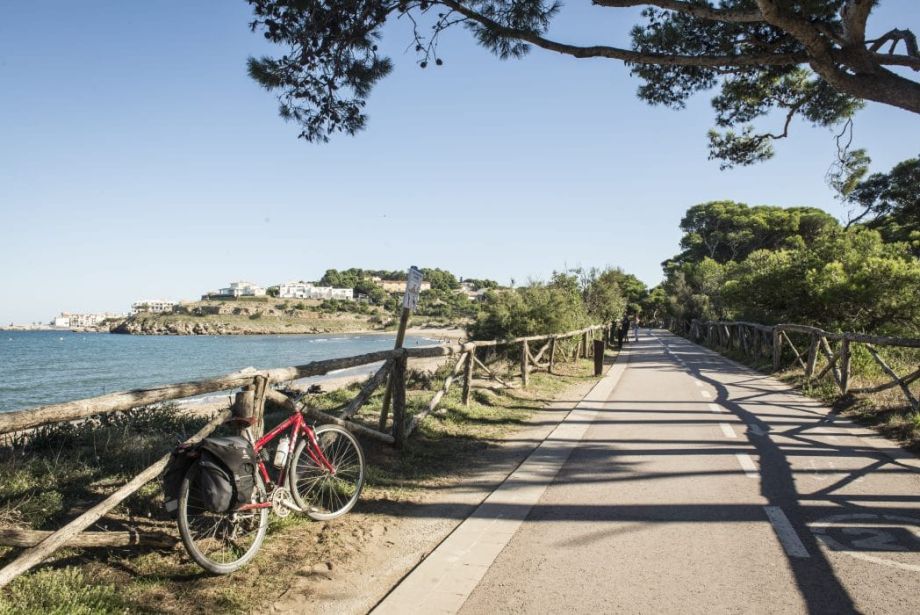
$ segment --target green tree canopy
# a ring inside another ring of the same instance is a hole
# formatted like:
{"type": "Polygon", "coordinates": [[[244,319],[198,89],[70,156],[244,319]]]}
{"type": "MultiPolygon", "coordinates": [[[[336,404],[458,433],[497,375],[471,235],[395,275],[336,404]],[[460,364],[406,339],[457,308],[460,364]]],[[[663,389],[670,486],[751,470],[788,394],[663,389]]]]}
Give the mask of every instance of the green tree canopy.
{"type": "Polygon", "coordinates": [[[526,286],[511,289],[491,290],[487,291],[476,320],[467,328],[471,339],[500,339],[522,336],[565,332],[585,326],[590,321],[576,276],[556,272],[549,283],[534,282],[526,286]]]}
{"type": "Polygon", "coordinates": [[[684,234],[679,245],[684,251],[673,259],[677,264],[688,262],[699,262],[708,257],[720,263],[743,259],[756,250],[766,249],[771,250],[803,244],[808,245],[830,230],[839,227],[837,220],[822,210],[808,207],[785,208],[769,206],[751,206],[731,201],[715,201],[694,206],[689,209],[679,225],[684,234]]]}
{"type": "Polygon", "coordinates": [[[432,290],[439,290],[446,291],[459,289],[460,285],[456,276],[450,272],[439,268],[422,268],[423,279],[430,282],[432,290]]]}
{"type": "Polygon", "coordinates": [[[494,289],[499,287],[498,282],[488,279],[464,278],[461,282],[472,285],[473,289],[477,290],[494,289]]]}
{"type": "Polygon", "coordinates": [[[846,195],[845,199],[863,210],[849,224],[860,223],[878,230],[886,241],[893,242],[899,241],[909,243],[915,255],[920,256],[920,156],[898,163],[887,173],[875,173],[856,184],[846,195]]]}
{"type": "Polygon", "coordinates": [[[580,45],[547,36],[562,4],[552,0],[250,0],[254,13],[251,28],[282,48],[280,55],[249,59],[249,74],[267,89],[278,93],[281,117],[299,124],[304,140],[326,140],[335,132],[355,133],[367,123],[364,108],[372,87],[392,70],[392,62],[378,51],[383,24],[404,17],[414,25],[413,45],[419,67],[444,64],[438,53],[439,35],[455,26],[466,27],[477,43],[501,58],[521,58],[534,47],[576,58],[602,58],[625,62],[642,82],[637,95],[648,102],[681,109],[689,97],[700,91],[719,90],[713,101],[716,129],[710,135],[710,155],[727,165],[752,163],[771,157],[773,140],[787,137],[792,119],[798,116],[816,125],[829,126],[848,120],[866,99],[920,113],[920,83],[891,68],[920,69],[920,52],[913,32],[903,28],[872,32],[868,22],[876,0],[592,0],[598,12],[608,13],[644,6],[628,49],[604,43],[580,45]],[[754,125],[779,112],[782,124],[771,131],[754,125]]]}
{"type": "Polygon", "coordinates": [[[619,320],[627,308],[627,299],[622,288],[621,283],[626,274],[619,270],[609,268],[605,270],[590,269],[582,278],[584,300],[587,312],[596,323],[610,323],[619,320]]]}
{"type": "Polygon", "coordinates": [[[722,293],[734,317],[767,323],[792,322],[847,331],[891,332],[920,330],[920,261],[912,257],[905,243],[885,243],[877,231],[866,229],[852,229],[847,231],[839,230],[822,237],[810,246],[775,251],[763,250],[755,252],[742,262],[730,265],[722,293]]]}
{"type": "Polygon", "coordinates": [[[405,271],[376,270],[356,268],[351,268],[344,270],[328,269],[318,283],[322,285],[345,288],[346,287],[352,287],[356,288],[363,281],[376,277],[387,280],[405,280],[407,275],[405,271]]]}

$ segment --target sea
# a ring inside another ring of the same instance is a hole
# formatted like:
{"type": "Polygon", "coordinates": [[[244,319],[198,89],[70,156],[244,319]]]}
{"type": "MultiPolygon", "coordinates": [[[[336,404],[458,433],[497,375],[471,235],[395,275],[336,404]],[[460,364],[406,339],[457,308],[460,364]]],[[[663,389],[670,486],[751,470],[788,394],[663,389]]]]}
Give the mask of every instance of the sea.
{"type": "MultiPolygon", "coordinates": [[[[305,364],[311,361],[342,357],[389,349],[394,346],[395,334],[246,335],[242,336],[140,336],[99,333],[81,333],[58,331],[0,331],[0,413],[47,404],[86,398],[113,392],[200,379],[226,374],[248,367],[267,369],[305,364]]],[[[436,339],[407,335],[405,347],[437,344],[436,339]]],[[[347,370],[334,375],[349,375],[347,370]]]]}

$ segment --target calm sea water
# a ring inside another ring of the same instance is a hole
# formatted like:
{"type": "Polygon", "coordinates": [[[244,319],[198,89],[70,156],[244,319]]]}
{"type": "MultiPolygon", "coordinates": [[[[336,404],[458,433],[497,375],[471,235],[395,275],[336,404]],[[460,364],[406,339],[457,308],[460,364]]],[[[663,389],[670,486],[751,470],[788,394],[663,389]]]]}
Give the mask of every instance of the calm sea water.
{"type": "MultiPolygon", "coordinates": [[[[0,331],[0,412],[94,396],[116,391],[180,382],[220,375],[250,366],[265,369],[303,364],[315,360],[342,357],[393,348],[395,336],[358,334],[329,335],[187,336],[139,336],[87,333],[55,332],[18,332],[0,331]]],[[[406,346],[432,344],[433,340],[407,335],[406,346]]]]}

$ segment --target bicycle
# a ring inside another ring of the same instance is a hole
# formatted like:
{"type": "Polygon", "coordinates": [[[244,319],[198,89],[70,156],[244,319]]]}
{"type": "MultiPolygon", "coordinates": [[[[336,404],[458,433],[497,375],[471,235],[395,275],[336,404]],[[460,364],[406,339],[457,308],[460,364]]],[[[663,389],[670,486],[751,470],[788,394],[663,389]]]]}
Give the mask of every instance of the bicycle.
{"type": "MultiPolygon", "coordinates": [[[[255,449],[257,465],[252,501],[221,514],[208,510],[201,499],[199,461],[195,461],[186,471],[179,493],[177,521],[181,538],[186,550],[196,563],[212,574],[226,574],[242,568],[256,555],[267,532],[269,511],[283,518],[294,512],[300,512],[315,520],[332,520],[350,511],[358,500],[365,480],[365,462],[363,450],[354,435],[338,425],[323,425],[315,428],[307,422],[302,411],[297,412],[256,441],[251,433],[251,421],[231,418],[245,426],[244,435],[255,449]],[[278,470],[276,482],[272,482],[262,452],[267,445],[283,433],[272,465],[278,470]]],[[[302,396],[295,401],[295,405],[302,401],[302,396]]]]}

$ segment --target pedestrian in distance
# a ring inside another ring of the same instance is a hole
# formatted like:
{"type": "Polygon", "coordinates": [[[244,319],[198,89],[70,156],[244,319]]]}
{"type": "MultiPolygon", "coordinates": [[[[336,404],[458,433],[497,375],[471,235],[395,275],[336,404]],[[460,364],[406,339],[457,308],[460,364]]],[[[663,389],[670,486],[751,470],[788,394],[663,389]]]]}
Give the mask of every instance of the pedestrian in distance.
{"type": "Polygon", "coordinates": [[[638,342],[639,332],[640,320],[639,315],[637,312],[634,316],[633,324],[634,338],[635,341],[638,342]]]}
{"type": "Polygon", "coordinates": [[[622,348],[624,342],[628,337],[629,319],[627,315],[624,315],[622,320],[620,322],[618,329],[618,348],[622,348]]]}

